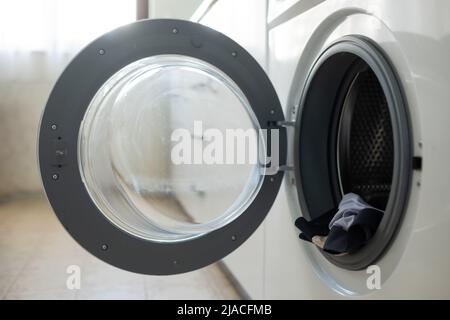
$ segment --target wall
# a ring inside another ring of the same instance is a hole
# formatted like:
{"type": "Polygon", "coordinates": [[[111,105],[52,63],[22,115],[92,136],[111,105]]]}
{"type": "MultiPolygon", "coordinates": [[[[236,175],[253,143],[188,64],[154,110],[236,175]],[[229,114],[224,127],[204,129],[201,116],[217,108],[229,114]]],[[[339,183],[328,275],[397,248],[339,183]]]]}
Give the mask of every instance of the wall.
{"type": "Polygon", "coordinates": [[[36,79],[9,81],[6,80],[0,81],[0,194],[0,201],[19,195],[24,195],[41,192],[41,184],[37,167],[36,146],[38,126],[41,113],[45,104],[54,80],[48,79],[36,79]]]}
{"type": "Polygon", "coordinates": [[[38,126],[41,114],[52,87],[58,76],[76,53],[90,41],[106,31],[135,20],[136,10],[132,1],[124,0],[111,3],[108,11],[101,21],[98,21],[98,12],[104,12],[104,6],[107,0],[98,0],[83,4],[76,1],[49,1],[44,4],[32,1],[26,2],[29,10],[25,10],[13,0],[0,2],[0,197],[0,201],[19,195],[26,195],[42,192],[40,179],[37,166],[36,147],[38,126]],[[79,17],[83,13],[83,25],[79,25],[79,17]],[[23,21],[29,21],[25,27],[23,21]],[[35,29],[29,29],[32,24],[35,29]]]}
{"type": "Polygon", "coordinates": [[[163,18],[184,19],[189,20],[192,15],[198,7],[202,2],[202,0],[149,0],[149,18],[163,18]]]}

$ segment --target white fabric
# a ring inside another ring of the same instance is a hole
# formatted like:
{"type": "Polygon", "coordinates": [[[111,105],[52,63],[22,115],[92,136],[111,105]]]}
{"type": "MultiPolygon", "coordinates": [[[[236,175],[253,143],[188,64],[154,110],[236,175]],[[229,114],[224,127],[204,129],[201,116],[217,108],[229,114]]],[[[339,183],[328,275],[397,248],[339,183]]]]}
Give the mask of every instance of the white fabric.
{"type": "Polygon", "coordinates": [[[344,196],[339,205],[338,211],[330,222],[329,225],[329,230],[333,227],[340,227],[346,231],[350,228],[353,223],[355,218],[361,210],[368,208],[374,209],[380,212],[384,212],[383,211],[373,207],[366,203],[359,195],[353,193],[349,193],[344,196]]]}

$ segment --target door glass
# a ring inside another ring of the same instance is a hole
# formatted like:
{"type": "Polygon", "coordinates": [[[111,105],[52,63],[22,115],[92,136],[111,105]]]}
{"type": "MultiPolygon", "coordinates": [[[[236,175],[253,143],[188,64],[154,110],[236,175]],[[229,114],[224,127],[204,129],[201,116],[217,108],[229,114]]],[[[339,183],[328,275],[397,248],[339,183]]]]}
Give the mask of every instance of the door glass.
{"type": "Polygon", "coordinates": [[[190,57],[178,55],[159,55],[137,61],[125,67],[111,77],[96,94],[90,103],[80,128],[78,147],[79,168],[87,191],[103,215],[120,228],[138,237],[159,242],[181,241],[197,237],[222,227],[240,215],[254,199],[262,183],[262,177],[257,159],[263,144],[258,143],[258,122],[244,94],[228,76],[215,67],[203,61],[190,57]],[[238,146],[242,142],[246,143],[246,155],[239,154],[238,146]],[[244,133],[245,140],[237,138],[238,133],[244,133]]]}

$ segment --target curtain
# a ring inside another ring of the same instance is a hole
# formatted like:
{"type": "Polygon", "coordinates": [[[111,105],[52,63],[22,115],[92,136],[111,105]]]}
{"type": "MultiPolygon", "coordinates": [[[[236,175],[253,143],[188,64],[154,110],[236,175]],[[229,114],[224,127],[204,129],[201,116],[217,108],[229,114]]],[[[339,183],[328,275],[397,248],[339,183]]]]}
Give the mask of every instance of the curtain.
{"type": "Polygon", "coordinates": [[[135,20],[136,14],[136,0],[0,0],[0,80],[35,80],[41,78],[54,78],[78,51],[88,43],[107,31],[135,20]]]}
{"type": "Polygon", "coordinates": [[[90,42],[102,34],[121,25],[134,21],[136,16],[136,0],[0,0],[0,174],[0,198],[22,193],[26,194],[39,192],[41,186],[37,168],[36,145],[39,119],[51,89],[58,76],[76,53],[90,42]]]}

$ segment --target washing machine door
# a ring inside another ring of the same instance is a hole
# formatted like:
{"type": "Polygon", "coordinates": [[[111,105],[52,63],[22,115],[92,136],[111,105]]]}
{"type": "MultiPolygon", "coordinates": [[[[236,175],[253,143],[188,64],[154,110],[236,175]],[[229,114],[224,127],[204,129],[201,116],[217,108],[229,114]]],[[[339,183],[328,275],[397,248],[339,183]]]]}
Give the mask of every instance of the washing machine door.
{"type": "Polygon", "coordinates": [[[250,236],[264,219],[276,197],[283,175],[278,166],[286,160],[286,132],[278,126],[284,118],[277,96],[267,76],[251,55],[229,38],[207,27],[186,21],[170,20],[148,20],[121,27],[99,38],[82,50],[69,65],[58,80],[49,99],[42,118],[39,137],[39,157],[42,179],[49,201],[61,222],[74,239],[95,256],[113,265],[130,271],[148,274],[173,274],[197,269],[220,259],[234,250],[250,236]]]}

